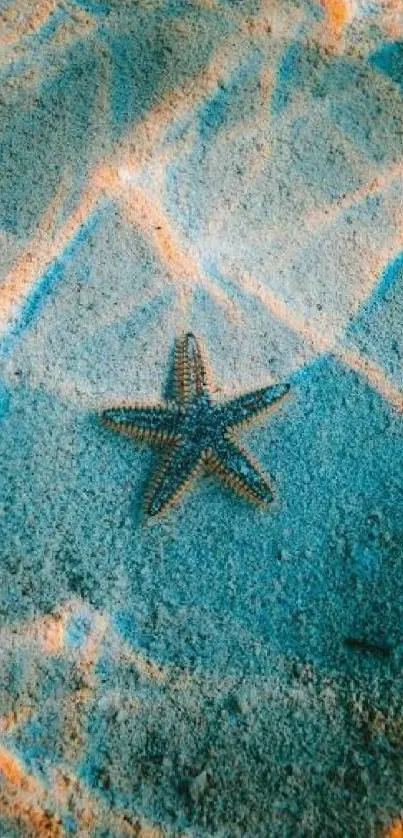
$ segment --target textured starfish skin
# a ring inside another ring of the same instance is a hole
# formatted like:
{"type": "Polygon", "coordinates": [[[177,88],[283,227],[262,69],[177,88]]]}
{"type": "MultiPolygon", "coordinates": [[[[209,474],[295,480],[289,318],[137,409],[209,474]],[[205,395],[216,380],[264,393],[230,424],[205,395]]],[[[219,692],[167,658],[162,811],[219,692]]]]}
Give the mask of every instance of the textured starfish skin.
{"type": "Polygon", "coordinates": [[[198,342],[193,334],[187,333],[177,341],[175,349],[174,374],[175,400],[155,407],[148,407],[135,404],[129,407],[117,406],[103,411],[102,418],[106,425],[127,435],[159,445],[163,445],[166,449],[146,497],[146,511],[153,516],[162,513],[179,498],[199,471],[203,468],[213,471],[240,494],[252,501],[267,505],[274,497],[268,480],[237,440],[235,430],[260,414],[268,410],[288,392],[289,384],[279,384],[258,390],[233,399],[225,403],[214,403],[211,399],[206,368],[198,342]]]}

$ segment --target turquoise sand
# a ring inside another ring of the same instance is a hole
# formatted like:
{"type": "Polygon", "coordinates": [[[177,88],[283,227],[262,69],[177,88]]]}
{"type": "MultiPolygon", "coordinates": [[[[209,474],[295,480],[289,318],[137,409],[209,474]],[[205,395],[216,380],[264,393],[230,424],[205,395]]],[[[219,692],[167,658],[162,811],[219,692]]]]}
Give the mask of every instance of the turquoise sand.
{"type": "Polygon", "coordinates": [[[0,8],[0,836],[6,838],[399,838],[403,837],[403,11],[396,0],[37,0],[5,0],[0,8]],[[99,415],[109,404],[159,402],[165,395],[176,336],[194,332],[210,362],[214,399],[228,399],[260,387],[290,383],[290,394],[274,411],[243,431],[242,441],[274,483],[275,501],[262,510],[232,492],[214,475],[202,476],[164,516],[150,520],[142,510],[145,491],[159,458],[154,449],[104,428],[99,415]]]}

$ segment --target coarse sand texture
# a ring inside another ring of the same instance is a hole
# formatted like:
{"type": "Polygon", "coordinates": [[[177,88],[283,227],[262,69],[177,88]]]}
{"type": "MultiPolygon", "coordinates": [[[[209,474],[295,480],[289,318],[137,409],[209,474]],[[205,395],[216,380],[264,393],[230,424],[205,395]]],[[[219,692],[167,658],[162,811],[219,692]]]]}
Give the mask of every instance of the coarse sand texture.
{"type": "Polygon", "coordinates": [[[403,838],[403,5],[397,0],[0,0],[0,838],[403,838]]]}

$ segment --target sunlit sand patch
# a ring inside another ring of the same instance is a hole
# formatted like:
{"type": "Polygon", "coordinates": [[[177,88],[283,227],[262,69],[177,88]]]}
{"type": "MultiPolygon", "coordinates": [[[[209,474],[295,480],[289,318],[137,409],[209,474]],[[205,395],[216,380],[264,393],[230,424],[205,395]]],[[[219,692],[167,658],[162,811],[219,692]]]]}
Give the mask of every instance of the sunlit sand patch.
{"type": "MultiPolygon", "coordinates": [[[[280,194],[282,171],[288,161],[278,159],[279,131],[285,142],[287,132],[281,128],[273,133],[273,145],[269,153],[256,155],[256,171],[265,171],[260,183],[255,180],[252,190],[249,176],[250,168],[246,149],[249,141],[256,140],[256,132],[247,133],[248,125],[221,131],[207,151],[205,169],[208,173],[207,187],[213,190],[218,178],[221,188],[217,198],[203,215],[201,222],[200,247],[206,249],[217,245],[217,249],[225,251],[227,239],[232,242],[230,246],[234,255],[243,248],[245,259],[250,259],[250,254],[263,255],[260,260],[261,270],[278,273],[280,268],[287,273],[289,268],[298,258],[303,249],[311,246],[323,227],[331,229],[341,213],[338,208],[339,202],[330,203],[324,195],[316,195],[314,189],[305,190],[306,217],[302,211],[296,218],[294,208],[297,202],[302,204],[303,182],[293,184],[291,196],[285,201],[280,194]],[[271,224],[264,216],[261,221],[256,217],[255,203],[259,198],[259,193],[268,195],[267,204],[272,195],[272,212],[275,218],[271,224]],[[242,210],[251,207],[247,239],[241,236],[242,210]],[[275,266],[270,265],[272,260],[263,257],[271,244],[276,247],[275,266]],[[241,172],[238,178],[235,172],[236,163],[241,172]],[[237,190],[233,188],[233,177],[237,180],[237,190]]],[[[341,136],[336,126],[330,126],[330,135],[334,137],[338,149],[340,143],[352,163],[361,163],[362,176],[370,170],[359,151],[349,140],[341,136]]],[[[291,117],[287,117],[287,126],[309,106],[309,100],[303,100],[293,111],[291,117]]],[[[339,295],[357,294],[351,282],[351,288],[339,288],[339,295]]],[[[268,126],[265,130],[266,146],[270,145],[271,132],[268,126]]],[[[322,288],[313,287],[312,294],[322,296],[322,288]]],[[[345,284],[351,280],[350,274],[340,279],[345,284]]],[[[317,118],[324,118],[321,109],[317,106],[317,118]]],[[[330,278],[324,277],[323,282],[330,284],[330,278]]],[[[361,279],[358,286],[361,292],[362,284],[361,279]]],[[[283,180],[288,176],[284,170],[283,180]]]]}
{"type": "Polygon", "coordinates": [[[240,319],[240,313],[236,305],[226,294],[219,290],[204,272],[192,253],[189,245],[179,241],[178,235],[174,231],[171,223],[162,208],[149,198],[145,191],[138,187],[131,186],[127,192],[121,205],[123,213],[127,221],[137,228],[141,230],[144,235],[152,241],[154,248],[160,259],[176,282],[195,288],[198,285],[205,287],[220,306],[224,306],[230,316],[240,319]]]}
{"type": "Polygon", "coordinates": [[[44,273],[47,267],[59,256],[82,227],[99,204],[105,194],[110,190],[111,178],[115,179],[109,167],[96,170],[81,198],[79,205],[73,212],[66,223],[59,230],[57,225],[58,214],[66,199],[67,191],[67,180],[63,179],[53,203],[44,214],[39,224],[35,238],[29,243],[15,265],[6,277],[1,288],[0,327],[0,336],[4,335],[32,288],[44,273]]]}
{"type": "MultiPolygon", "coordinates": [[[[191,116],[202,101],[215,93],[219,85],[227,79],[238,68],[243,56],[247,56],[249,41],[245,39],[244,27],[253,21],[255,25],[255,34],[266,39],[268,34],[268,21],[271,21],[273,38],[290,37],[290,31],[297,27],[303,16],[303,11],[296,9],[283,13],[281,3],[265,0],[256,16],[250,16],[245,25],[245,16],[227,8],[225,12],[236,20],[239,30],[224,39],[207,66],[195,78],[185,80],[178,91],[169,91],[158,105],[154,106],[140,123],[121,140],[116,148],[116,156],[123,161],[127,155],[136,168],[144,164],[150,155],[154,155],[168,125],[185,116],[191,116]],[[259,28],[258,22],[262,22],[262,29],[259,28]]],[[[271,38],[267,43],[266,50],[271,53],[273,48],[271,38]]]]}
{"type": "Polygon", "coordinates": [[[45,833],[50,838],[64,838],[65,832],[61,826],[59,819],[53,815],[49,814],[49,805],[50,801],[41,783],[26,770],[21,760],[10,750],[0,744],[0,775],[5,783],[5,787],[0,790],[0,811],[12,818],[20,820],[31,827],[39,838],[45,833]]]}
{"type": "Polygon", "coordinates": [[[280,320],[290,329],[303,337],[312,347],[315,353],[322,354],[332,353],[345,364],[367,379],[368,383],[375,389],[399,412],[403,412],[403,393],[389,380],[381,367],[363,356],[357,351],[347,348],[340,341],[340,336],[333,331],[331,321],[323,322],[323,330],[319,331],[290,307],[285,301],[270,289],[257,281],[251,274],[242,276],[240,283],[243,289],[257,297],[270,313],[280,320]]]}
{"type": "Polygon", "coordinates": [[[162,263],[167,269],[178,289],[179,297],[183,304],[182,317],[186,319],[192,291],[198,284],[205,287],[219,305],[227,309],[229,315],[239,320],[240,314],[236,305],[226,294],[219,290],[203,271],[196,254],[192,252],[191,244],[182,240],[179,233],[163,207],[160,197],[163,191],[167,166],[177,150],[177,142],[157,156],[154,166],[150,165],[150,180],[153,185],[151,193],[141,185],[143,169],[137,172],[135,167],[131,167],[126,159],[124,166],[120,166],[118,170],[123,187],[115,192],[115,196],[127,221],[141,231],[145,238],[149,240],[162,263]]]}
{"type": "Polygon", "coordinates": [[[334,353],[341,361],[367,379],[368,383],[396,410],[400,413],[403,413],[403,392],[390,381],[381,367],[377,364],[356,351],[336,346],[334,349],[334,353]]]}
{"type": "MultiPolygon", "coordinates": [[[[39,226],[37,236],[5,281],[2,291],[2,310],[0,314],[0,334],[6,327],[29,290],[50,262],[56,258],[83,223],[98,203],[102,195],[114,188],[116,184],[116,170],[113,165],[96,169],[91,176],[78,208],[72,214],[69,220],[49,248],[49,223],[64,197],[59,194],[56,198],[55,205],[50,207],[39,226]]],[[[131,156],[135,155],[137,166],[144,163],[151,151],[155,154],[155,147],[163,134],[168,121],[191,111],[204,96],[215,90],[219,81],[236,68],[239,61],[239,50],[245,42],[241,32],[239,38],[231,36],[212,59],[208,68],[201,73],[198,79],[189,81],[177,92],[169,93],[160,105],[155,108],[136,128],[135,153],[130,133],[120,146],[119,157],[128,151],[131,156]]],[[[42,14],[49,14],[49,8],[46,4],[42,8],[42,14]]],[[[213,288],[213,293],[217,294],[220,299],[222,294],[213,288]]],[[[263,18],[267,12],[263,7],[263,18]]]]}
{"type": "Polygon", "coordinates": [[[0,60],[0,66],[5,66],[16,59],[24,58],[29,61],[30,50],[36,46],[35,36],[39,36],[42,30],[51,19],[53,15],[62,10],[66,11],[66,17],[60,24],[52,35],[50,42],[43,45],[43,58],[55,48],[65,48],[77,38],[89,34],[96,24],[92,16],[68,0],[39,0],[34,5],[28,0],[15,0],[0,12],[0,36],[3,48],[0,60]]]}
{"type": "Polygon", "coordinates": [[[383,838],[403,838],[403,820],[399,819],[394,822],[384,833],[383,838]]]}
{"type": "Polygon", "coordinates": [[[0,775],[3,779],[4,786],[0,793],[0,812],[12,820],[26,825],[37,838],[42,838],[45,834],[50,838],[67,838],[68,832],[63,828],[61,815],[51,814],[57,805],[59,810],[73,812],[77,825],[79,836],[91,838],[98,826],[109,827],[119,836],[136,836],[136,838],[163,838],[163,832],[159,826],[154,826],[144,818],[140,818],[124,816],[110,809],[99,796],[92,794],[81,780],[66,766],[54,772],[50,789],[45,789],[43,785],[25,769],[23,762],[10,750],[0,745],[0,775]]]}
{"type": "MultiPolygon", "coordinates": [[[[46,826],[46,834],[59,838],[65,835],[59,816],[49,814],[57,806],[62,810],[74,800],[74,811],[81,829],[90,829],[89,836],[98,824],[107,824],[126,835],[160,834],[158,827],[132,819],[120,820],[120,816],[90,793],[69,768],[69,764],[83,757],[87,744],[87,716],[99,684],[94,670],[102,648],[109,646],[113,660],[131,669],[135,666],[141,676],[158,684],[165,682],[166,678],[162,668],[135,651],[111,629],[109,619],[78,600],[71,600],[56,614],[47,616],[20,626],[19,631],[4,629],[1,636],[2,650],[22,648],[33,658],[33,666],[41,657],[66,656],[76,660],[76,676],[82,681],[79,689],[57,698],[63,721],[63,769],[53,769],[53,779],[50,788],[46,788],[26,767],[23,759],[7,746],[0,742],[0,777],[5,785],[0,794],[0,811],[13,819],[23,819],[40,837],[46,826]],[[82,636],[73,633],[74,646],[68,639],[72,631],[72,624],[78,620],[77,627],[83,619],[87,621],[87,634],[82,636]]],[[[23,706],[0,720],[0,735],[10,735],[36,714],[36,708],[23,706]]],[[[103,701],[114,701],[118,709],[124,706],[124,699],[116,692],[103,695],[103,701]]],[[[126,708],[131,714],[140,708],[134,696],[132,706],[126,708]]],[[[55,697],[49,696],[49,706],[55,697]]],[[[27,685],[32,691],[32,684],[27,685]]]]}
{"type": "Polygon", "coordinates": [[[28,34],[32,35],[44,25],[59,6],[58,0],[37,0],[33,8],[32,3],[28,0],[15,0],[1,12],[0,19],[0,35],[4,43],[15,42],[23,36],[28,34]]]}
{"type": "Polygon", "coordinates": [[[336,41],[340,38],[345,28],[351,20],[353,16],[353,0],[320,0],[325,9],[327,17],[327,24],[329,28],[331,37],[336,41]]]}
{"type": "Polygon", "coordinates": [[[364,23],[370,24],[373,23],[383,32],[386,37],[395,40],[399,40],[403,33],[403,10],[401,0],[351,0],[353,8],[354,17],[364,23]]]}
{"type": "MultiPolygon", "coordinates": [[[[103,193],[117,193],[118,174],[113,168],[107,166],[96,171],[91,183],[79,206],[61,232],[52,233],[51,228],[58,211],[64,200],[66,191],[63,182],[55,203],[45,215],[40,226],[37,239],[21,259],[19,264],[6,281],[3,290],[3,299],[9,297],[9,305],[3,306],[3,317],[9,315],[10,310],[35,280],[41,266],[49,263],[84,221],[103,193]],[[52,243],[49,249],[49,239],[52,243]]],[[[130,200],[126,199],[123,203],[131,221],[149,235],[149,219],[154,216],[155,237],[153,243],[161,257],[172,271],[183,280],[183,274],[187,279],[187,283],[194,287],[196,283],[206,284],[209,291],[222,303],[230,304],[225,297],[208,278],[204,278],[194,262],[193,271],[189,271],[189,255],[182,252],[182,248],[174,244],[175,240],[164,212],[148,197],[144,191],[130,185],[130,200]]],[[[389,253],[381,253],[372,273],[376,273],[389,253]]],[[[372,370],[371,377],[372,382],[376,382],[379,390],[379,375],[372,370]]],[[[316,347],[329,346],[316,336],[316,347]]],[[[189,291],[185,291],[183,301],[186,306],[189,301],[189,291]]],[[[124,179],[128,179],[127,170],[123,169],[124,179]]],[[[368,368],[366,364],[359,364],[363,370],[368,368]]],[[[401,175],[399,171],[388,176],[401,175]]],[[[303,330],[308,335],[306,323],[303,330]]],[[[363,193],[357,193],[357,198],[363,193]]]]}
{"type": "Polygon", "coordinates": [[[292,192],[291,196],[282,197],[280,203],[278,193],[272,194],[277,223],[270,227],[264,215],[261,220],[253,218],[247,236],[256,236],[259,231],[270,236],[281,236],[284,229],[291,234],[284,242],[284,247],[293,257],[297,248],[309,243],[310,235],[314,236],[334,225],[343,211],[362,201],[375,190],[375,184],[379,176],[379,194],[398,176],[397,167],[390,167],[384,178],[378,175],[379,169],[369,162],[362,149],[347,136],[334,121],[329,120],[327,106],[302,91],[296,91],[292,101],[274,126],[270,114],[262,115],[261,123],[255,120],[251,125],[244,119],[239,125],[221,130],[206,152],[206,169],[208,162],[209,179],[213,184],[221,171],[220,183],[223,179],[224,160],[238,161],[244,137],[245,153],[248,145],[256,141],[257,131],[262,136],[259,145],[264,144],[257,155],[257,171],[261,176],[261,182],[249,176],[249,165],[244,183],[240,179],[239,188],[235,194],[226,195],[227,206],[218,195],[218,202],[212,209],[214,226],[222,224],[226,212],[232,215],[241,202],[250,202],[257,190],[266,190],[270,196],[280,177],[285,181],[291,176],[284,169],[289,162],[284,156],[283,149],[289,147],[289,136],[299,119],[307,122],[307,112],[310,125],[322,124],[328,140],[338,153],[342,152],[348,164],[353,183],[363,181],[365,185],[346,189],[346,194],[329,200],[324,187],[323,192],[303,179],[291,183],[292,192]],[[303,202],[304,212],[297,219],[292,211],[296,196],[303,202]],[[304,233],[304,237],[295,239],[299,227],[304,233]]]}

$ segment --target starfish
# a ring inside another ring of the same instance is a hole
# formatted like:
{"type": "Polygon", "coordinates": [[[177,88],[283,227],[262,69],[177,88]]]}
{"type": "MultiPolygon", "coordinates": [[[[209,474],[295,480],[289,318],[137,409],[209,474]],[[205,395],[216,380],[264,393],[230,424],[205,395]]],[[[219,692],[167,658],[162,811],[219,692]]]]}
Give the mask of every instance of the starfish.
{"type": "Polygon", "coordinates": [[[154,406],[124,405],[106,409],[102,412],[102,421],[109,427],[134,438],[162,446],[166,449],[146,497],[146,510],[152,517],[162,513],[179,498],[202,468],[213,471],[241,495],[259,504],[268,504],[273,498],[273,493],[268,479],[242,447],[236,437],[236,429],[270,408],[288,392],[290,384],[275,384],[235,398],[225,403],[213,402],[207,378],[206,366],[197,340],[191,332],[176,340],[173,376],[175,400],[154,406]]]}

